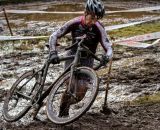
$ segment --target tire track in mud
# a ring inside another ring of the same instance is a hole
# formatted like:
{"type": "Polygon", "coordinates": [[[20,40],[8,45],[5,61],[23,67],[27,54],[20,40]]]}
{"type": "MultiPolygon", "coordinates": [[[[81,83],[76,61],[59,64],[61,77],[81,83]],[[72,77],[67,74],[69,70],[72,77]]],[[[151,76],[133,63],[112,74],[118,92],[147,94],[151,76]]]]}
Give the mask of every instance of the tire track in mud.
{"type": "MultiPolygon", "coordinates": [[[[42,121],[38,122],[32,120],[27,126],[20,122],[18,127],[16,123],[6,123],[2,119],[0,125],[2,129],[6,129],[8,130],[13,129],[17,129],[21,130],[26,129],[30,130],[35,129],[43,129],[50,130],[48,129],[63,130],[92,130],[92,129],[99,130],[111,130],[109,129],[118,130],[136,130],[140,129],[144,130],[148,129],[153,129],[158,130],[160,125],[160,113],[159,115],[160,107],[160,103],[142,105],[138,106],[131,106],[127,105],[127,106],[122,103],[116,103],[112,102],[109,106],[115,108],[119,112],[118,114],[104,115],[102,113],[89,111],[81,118],[75,122],[71,124],[64,126],[57,126],[48,120],[46,119],[42,121]]],[[[131,90],[130,88],[128,94],[135,93],[141,93],[141,95],[147,92],[152,94],[153,93],[160,91],[160,82],[159,78],[160,70],[160,46],[156,46],[156,47],[143,50],[137,49],[131,49],[126,47],[122,47],[120,52],[119,49],[115,49],[115,56],[114,60],[113,67],[112,79],[111,84],[127,85],[131,86],[131,90]],[[124,55],[124,57],[121,56],[124,55]]],[[[6,90],[0,89],[0,101],[2,102],[5,96],[6,90]]],[[[103,82],[105,85],[105,78],[103,78],[103,82]]],[[[109,90],[112,91],[112,88],[109,90]]]]}

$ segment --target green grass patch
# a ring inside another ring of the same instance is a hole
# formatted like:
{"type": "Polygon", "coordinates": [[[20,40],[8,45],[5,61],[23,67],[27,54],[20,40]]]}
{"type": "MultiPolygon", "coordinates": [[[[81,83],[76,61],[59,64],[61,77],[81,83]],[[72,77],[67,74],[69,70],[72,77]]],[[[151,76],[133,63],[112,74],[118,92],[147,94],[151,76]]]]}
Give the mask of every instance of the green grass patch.
{"type": "Polygon", "coordinates": [[[130,104],[134,105],[138,105],[149,104],[156,103],[160,103],[160,92],[152,95],[146,95],[142,97],[140,97],[132,101],[130,104]]]}
{"type": "Polygon", "coordinates": [[[117,29],[109,32],[109,35],[117,39],[123,37],[129,37],[139,35],[141,35],[154,32],[159,32],[160,30],[160,22],[158,21],[159,22],[147,23],[146,23],[139,25],[132,26],[120,29],[117,29]]]}

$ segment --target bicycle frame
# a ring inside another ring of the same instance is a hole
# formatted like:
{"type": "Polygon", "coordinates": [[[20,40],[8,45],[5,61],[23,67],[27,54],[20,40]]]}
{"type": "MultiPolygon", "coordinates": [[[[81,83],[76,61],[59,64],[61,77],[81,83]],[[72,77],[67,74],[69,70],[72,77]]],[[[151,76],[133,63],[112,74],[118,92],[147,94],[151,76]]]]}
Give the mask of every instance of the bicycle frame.
{"type": "MultiPolygon", "coordinates": [[[[86,61],[88,57],[98,60],[101,63],[95,68],[97,69],[103,65],[103,60],[90,51],[88,47],[83,44],[85,38],[84,37],[78,38],[76,43],[66,49],[71,49],[74,45],[77,49],[77,50],[75,54],[70,56],[60,56],[59,59],[60,63],[62,61],[72,60],[71,64],[66,68],[62,74],[45,90],[44,87],[46,81],[46,77],[51,63],[51,60],[48,58],[44,64],[41,69],[35,70],[37,69],[33,69],[31,70],[26,72],[20,77],[17,80],[12,86],[9,93],[8,94],[6,99],[4,102],[3,109],[4,113],[3,114],[6,121],[11,121],[9,122],[15,121],[21,118],[22,117],[33,107],[34,111],[33,115],[33,119],[36,119],[36,116],[44,103],[44,99],[49,95],[50,98],[48,99],[47,104],[47,112],[51,110],[49,110],[52,106],[52,96],[56,96],[54,95],[57,94],[57,90],[61,87],[65,87],[63,93],[59,92],[64,95],[61,96],[63,97],[67,94],[71,99],[75,101],[79,101],[83,98],[83,94],[86,94],[86,89],[91,88],[90,86],[93,86],[93,90],[90,95],[91,98],[86,106],[84,111],[75,118],[78,118],[84,112],[89,108],[95,99],[98,90],[99,84],[98,76],[92,68],[82,66],[81,61],[81,59],[85,57],[86,61]],[[12,115],[10,110],[14,109],[12,108],[18,109],[17,104],[20,105],[23,101],[24,100],[19,100],[21,97],[27,101],[23,106],[22,110],[17,113],[12,115]],[[86,81],[88,82],[89,86],[85,84],[80,87],[79,86],[79,79],[86,80],[82,78],[84,78],[87,76],[89,76],[86,81]],[[10,100],[11,99],[16,100],[11,104],[9,104],[10,100]],[[84,56],[81,55],[85,54],[81,51],[84,51],[88,54],[84,56]],[[90,85],[92,81],[94,81],[92,85],[90,85]],[[91,81],[90,83],[90,79],[94,79],[91,81]],[[25,86],[25,89],[23,89],[23,86],[25,86]],[[10,105],[12,109],[9,107],[10,105]],[[85,86],[84,88],[81,87],[85,86]],[[60,85],[63,84],[63,86],[60,85]]],[[[89,99],[87,95],[87,100],[89,99]]],[[[63,100],[63,98],[60,99],[63,100]]]]}
{"type": "MultiPolygon", "coordinates": [[[[93,58],[99,61],[101,61],[101,59],[99,58],[93,53],[85,46],[83,44],[84,39],[85,38],[81,39],[81,41],[77,43],[75,43],[79,45],[78,46],[77,51],[75,55],[67,56],[59,57],[60,62],[61,61],[65,61],[71,59],[73,59],[73,61],[64,71],[50,86],[45,92],[43,92],[39,99],[37,103],[40,104],[42,103],[40,102],[44,102],[43,101],[48,95],[51,90],[57,81],[66,73],[70,70],[71,72],[71,77],[73,76],[73,73],[76,68],[78,64],[79,58],[80,60],[80,55],[81,51],[85,51],[90,54],[93,58]]],[[[42,89],[43,89],[47,74],[48,69],[50,64],[49,59],[48,59],[44,65],[41,70],[42,72],[42,83],[41,85],[42,89]]],[[[76,45],[74,43],[71,47],[67,47],[70,49],[73,45],[74,46],[76,45]]],[[[103,65],[99,65],[96,69],[101,68],[99,67],[103,65]]],[[[69,85],[70,85],[71,81],[70,79],[69,85]]],[[[73,78],[69,78],[71,79],[73,78]]]]}

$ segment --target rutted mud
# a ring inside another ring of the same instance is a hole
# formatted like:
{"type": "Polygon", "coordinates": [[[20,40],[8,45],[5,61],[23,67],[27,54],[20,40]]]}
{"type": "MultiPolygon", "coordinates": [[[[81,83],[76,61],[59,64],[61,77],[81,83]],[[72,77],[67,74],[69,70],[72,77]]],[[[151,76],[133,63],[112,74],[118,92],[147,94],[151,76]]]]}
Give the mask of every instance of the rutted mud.
{"type": "MultiPolygon", "coordinates": [[[[160,114],[159,116],[160,103],[137,106],[132,106],[128,105],[123,101],[130,101],[134,99],[138,96],[142,96],[146,94],[151,94],[156,93],[160,91],[160,54],[160,47],[158,44],[156,47],[150,48],[143,50],[137,49],[133,49],[126,47],[115,47],[115,53],[112,72],[111,81],[108,100],[109,102],[109,106],[118,112],[118,114],[105,115],[99,112],[103,103],[104,97],[104,92],[100,91],[94,104],[90,110],[81,118],[75,122],[69,125],[65,126],[56,126],[46,118],[45,108],[43,108],[38,116],[42,121],[38,122],[32,120],[30,116],[25,117],[15,123],[7,123],[1,118],[1,128],[7,129],[27,129],[44,129],[69,129],[67,130],[76,129],[82,130],[101,129],[123,129],[121,130],[128,129],[154,129],[158,130],[160,125],[160,114]]],[[[45,58],[47,57],[47,53],[24,53],[20,55],[18,53],[10,56],[6,55],[0,58],[6,60],[1,60],[2,66],[4,70],[9,71],[5,73],[7,74],[1,73],[1,84],[0,95],[1,101],[0,106],[1,110],[2,108],[3,101],[6,94],[6,90],[9,86],[6,88],[5,80],[12,81],[13,77],[19,73],[21,73],[20,69],[26,71],[26,67],[31,68],[36,65],[38,66],[43,63],[45,58]],[[8,72],[11,71],[16,70],[14,74],[8,72]],[[15,61],[15,57],[19,59],[15,61]]],[[[100,88],[101,87],[102,89],[105,85],[107,76],[105,71],[105,74],[102,68],[103,73],[99,74],[103,77],[100,88]]],[[[60,70],[57,68],[62,68],[63,64],[56,67],[57,72],[60,70]]],[[[0,115],[2,118],[2,112],[0,115]]]]}
{"type": "MultiPolygon", "coordinates": [[[[16,51],[11,54],[6,54],[0,55],[0,116],[0,129],[5,130],[11,130],[15,129],[20,130],[26,129],[31,130],[37,129],[50,130],[90,130],[130,130],[160,130],[160,103],[151,103],[143,105],[131,105],[130,101],[134,100],[137,97],[141,97],[147,95],[158,93],[160,90],[160,44],[156,44],[158,45],[144,50],[132,48],[116,46],[114,49],[114,55],[112,71],[111,80],[108,99],[109,107],[118,112],[118,114],[113,113],[109,115],[105,115],[100,112],[104,99],[104,87],[106,86],[107,78],[107,73],[106,69],[102,69],[98,72],[102,80],[100,86],[100,90],[95,102],[89,111],[84,115],[80,119],[73,123],[65,126],[57,126],[47,119],[45,109],[45,105],[38,114],[38,118],[42,121],[33,121],[31,115],[27,114],[24,118],[16,122],[12,123],[5,122],[2,115],[2,108],[3,102],[7,92],[10,88],[12,83],[16,80],[17,76],[21,75],[24,72],[31,69],[41,67],[48,55],[47,51],[40,50],[35,52],[34,51],[28,52],[20,52],[16,51]]],[[[54,70],[50,66],[49,76],[47,77],[47,81],[46,88],[52,82],[59,73],[63,71],[63,64],[61,64],[56,66],[54,70]]],[[[36,28],[41,27],[41,24],[38,25],[34,24],[36,28]]],[[[28,33],[33,33],[29,31],[28,33]]],[[[46,25],[44,22],[44,26],[46,25]]]]}

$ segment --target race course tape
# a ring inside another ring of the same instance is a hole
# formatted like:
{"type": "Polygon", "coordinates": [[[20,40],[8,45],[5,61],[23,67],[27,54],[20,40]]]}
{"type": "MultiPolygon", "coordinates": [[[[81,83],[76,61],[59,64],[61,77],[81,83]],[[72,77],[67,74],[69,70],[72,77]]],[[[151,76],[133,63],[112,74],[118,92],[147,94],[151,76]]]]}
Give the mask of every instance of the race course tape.
{"type": "MultiPolygon", "coordinates": [[[[158,39],[160,38],[160,32],[157,32],[153,33],[141,35],[136,36],[124,39],[125,40],[118,40],[114,42],[130,41],[137,41],[137,42],[141,41],[145,41],[149,40],[158,39]]],[[[49,38],[49,36],[0,36],[0,41],[6,41],[19,40],[23,40],[36,39],[40,39],[49,38]]]]}
{"type": "Polygon", "coordinates": [[[146,20],[135,22],[125,24],[115,25],[105,27],[105,30],[108,31],[109,31],[122,28],[131,26],[140,24],[149,22],[156,21],[160,19],[160,17],[155,17],[151,18],[153,19],[149,18],[146,20]]]}
{"type": "Polygon", "coordinates": [[[139,8],[127,10],[113,11],[109,11],[106,13],[117,13],[130,12],[145,12],[149,11],[160,10],[160,6],[152,6],[154,7],[149,7],[139,8]]]}
{"type": "MultiPolygon", "coordinates": [[[[157,39],[156,41],[150,44],[140,42],[134,41],[124,41],[115,43],[115,44],[120,45],[131,47],[140,48],[147,48],[155,45],[159,43],[160,43],[160,39],[157,39]]],[[[114,43],[114,42],[113,41],[113,43],[114,43]]]]}
{"type": "MultiPolygon", "coordinates": [[[[34,11],[30,10],[6,10],[6,13],[15,14],[35,14],[33,13],[38,14],[83,14],[84,12],[83,11],[73,12],[66,12],[60,11],[62,12],[58,11],[53,12],[43,11],[36,11],[32,10],[34,11]]],[[[1,11],[0,13],[2,13],[1,11]]]]}
{"type": "MultiPolygon", "coordinates": [[[[39,13],[43,14],[41,13],[47,14],[45,13],[52,14],[82,14],[85,12],[83,11],[72,12],[68,12],[60,11],[62,12],[58,11],[51,12],[45,11],[36,11],[32,10],[34,11],[30,10],[6,10],[7,13],[11,13],[16,14],[14,13],[19,14],[29,14],[33,13],[31,14],[35,13],[39,13]]],[[[142,12],[149,11],[160,10],[160,6],[155,6],[151,7],[139,8],[127,10],[112,11],[107,11],[107,14],[117,13],[128,12],[142,12]]],[[[0,12],[1,13],[3,13],[3,11],[0,12]]]]}
{"type": "Polygon", "coordinates": [[[0,36],[0,41],[8,41],[21,40],[25,40],[36,39],[40,39],[49,38],[49,36],[0,36]]]}
{"type": "Polygon", "coordinates": [[[160,32],[153,32],[155,33],[151,33],[142,35],[135,36],[125,39],[126,40],[139,41],[146,41],[150,40],[159,39],[160,37],[160,32]]]}
{"type": "Polygon", "coordinates": [[[160,32],[157,32],[148,34],[142,35],[140,35],[128,38],[121,40],[113,41],[114,44],[126,46],[140,48],[147,48],[156,44],[160,43],[160,32]],[[153,40],[156,39],[158,39],[150,44],[144,43],[144,41],[153,40]]]}
{"type": "MultiPolygon", "coordinates": [[[[157,32],[153,33],[143,35],[140,35],[124,39],[113,41],[114,44],[126,46],[140,48],[147,48],[154,45],[158,43],[160,43],[160,32],[157,32]],[[157,39],[156,41],[151,44],[144,43],[144,41],[142,44],[142,41],[152,40],[156,39],[157,39]]],[[[37,36],[30,37],[24,36],[25,37],[19,36],[0,36],[0,41],[9,40],[7,41],[15,40],[19,40],[34,39],[40,39],[49,38],[49,36],[39,36],[35,37],[37,36]]]]}

